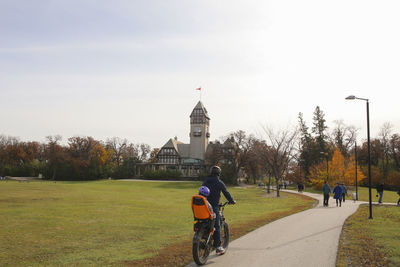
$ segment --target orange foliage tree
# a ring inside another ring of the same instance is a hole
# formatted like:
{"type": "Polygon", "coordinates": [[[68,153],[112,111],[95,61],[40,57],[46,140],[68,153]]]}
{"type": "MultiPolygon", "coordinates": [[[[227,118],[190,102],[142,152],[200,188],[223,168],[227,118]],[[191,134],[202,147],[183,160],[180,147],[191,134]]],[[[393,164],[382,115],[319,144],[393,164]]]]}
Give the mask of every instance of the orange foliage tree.
{"type": "MultiPolygon", "coordinates": [[[[328,180],[330,184],[337,183],[335,182],[343,183],[346,185],[355,185],[355,173],[356,169],[354,157],[353,156],[346,160],[343,155],[338,148],[336,148],[331,161],[328,162],[328,169],[326,164],[322,163],[312,167],[310,174],[310,180],[313,185],[317,188],[321,188],[325,180],[328,180]]],[[[357,178],[358,184],[361,180],[365,179],[365,175],[361,171],[359,166],[357,166],[357,178]]]]}

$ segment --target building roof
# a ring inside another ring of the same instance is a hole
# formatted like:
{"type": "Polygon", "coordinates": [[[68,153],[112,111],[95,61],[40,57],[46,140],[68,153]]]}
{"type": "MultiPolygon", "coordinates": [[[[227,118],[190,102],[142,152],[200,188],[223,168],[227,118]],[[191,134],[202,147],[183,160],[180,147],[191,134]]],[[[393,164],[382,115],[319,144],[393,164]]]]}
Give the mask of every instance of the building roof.
{"type": "Polygon", "coordinates": [[[183,143],[173,138],[170,138],[168,141],[162,148],[173,148],[178,152],[179,152],[178,147],[179,144],[183,144],[183,143]]]}
{"type": "Polygon", "coordinates": [[[204,116],[208,119],[210,119],[208,114],[207,109],[206,109],[201,101],[200,100],[194,108],[190,116],[191,117],[192,117],[194,110],[201,109],[203,112],[204,116]]]}
{"type": "Polygon", "coordinates": [[[178,151],[179,155],[183,158],[189,158],[190,152],[190,144],[185,144],[181,143],[183,144],[178,144],[178,151]]]}

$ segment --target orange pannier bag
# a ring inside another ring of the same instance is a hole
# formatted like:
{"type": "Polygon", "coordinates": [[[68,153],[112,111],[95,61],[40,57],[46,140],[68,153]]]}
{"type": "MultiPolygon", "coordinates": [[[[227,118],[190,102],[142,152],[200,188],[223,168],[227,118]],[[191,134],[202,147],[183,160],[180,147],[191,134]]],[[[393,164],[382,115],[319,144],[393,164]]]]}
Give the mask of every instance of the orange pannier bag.
{"type": "Polygon", "coordinates": [[[204,219],[213,219],[213,216],[211,212],[208,207],[207,201],[205,197],[200,195],[193,195],[192,198],[191,205],[194,217],[201,220],[204,219]]]}

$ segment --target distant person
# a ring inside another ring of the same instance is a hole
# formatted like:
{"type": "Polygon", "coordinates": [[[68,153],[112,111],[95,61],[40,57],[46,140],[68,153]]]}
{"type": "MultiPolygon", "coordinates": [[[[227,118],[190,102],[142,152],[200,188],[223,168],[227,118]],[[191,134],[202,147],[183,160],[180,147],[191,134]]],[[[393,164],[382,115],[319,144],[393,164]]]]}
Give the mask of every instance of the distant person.
{"type": "Polygon", "coordinates": [[[336,185],[333,190],[333,194],[334,194],[333,198],[336,199],[336,205],[340,207],[341,207],[342,197],[342,189],[340,185],[338,184],[340,183],[336,183],[336,185]]]}
{"type": "Polygon", "coordinates": [[[284,189],[286,189],[287,185],[287,181],[285,179],[283,182],[284,189]]]}
{"type": "Polygon", "coordinates": [[[400,205],[400,188],[397,192],[398,196],[399,194],[399,199],[397,203],[397,205],[400,205]]]}
{"type": "Polygon", "coordinates": [[[324,205],[324,207],[328,207],[329,197],[330,197],[331,189],[327,181],[325,181],[323,186],[322,189],[324,197],[323,207],[324,205]]]}
{"type": "Polygon", "coordinates": [[[304,185],[302,183],[298,183],[298,192],[302,193],[304,189],[304,185]]]}
{"type": "Polygon", "coordinates": [[[384,189],[382,188],[384,188],[384,184],[382,183],[380,183],[378,184],[376,189],[379,196],[379,198],[378,203],[382,203],[383,193],[384,189]]]}
{"type": "Polygon", "coordinates": [[[341,183],[340,185],[342,190],[342,201],[345,202],[345,198],[347,194],[347,187],[343,184],[345,183],[341,183]]]}

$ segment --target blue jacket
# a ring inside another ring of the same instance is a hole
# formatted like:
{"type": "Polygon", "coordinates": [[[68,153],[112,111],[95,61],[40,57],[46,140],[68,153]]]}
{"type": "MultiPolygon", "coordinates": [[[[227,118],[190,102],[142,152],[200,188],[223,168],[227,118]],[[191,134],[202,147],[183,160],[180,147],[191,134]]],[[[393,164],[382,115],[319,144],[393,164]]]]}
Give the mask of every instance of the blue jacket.
{"type": "Polygon", "coordinates": [[[338,185],[334,187],[333,191],[334,195],[333,198],[336,199],[341,199],[342,195],[342,189],[340,185],[338,185]]]}
{"type": "Polygon", "coordinates": [[[216,176],[208,176],[203,183],[203,186],[207,186],[210,190],[210,193],[207,199],[212,206],[214,210],[214,211],[219,210],[219,206],[218,206],[220,199],[220,193],[222,192],[226,198],[229,202],[233,202],[234,201],[232,197],[228,191],[224,183],[216,176]]]}

